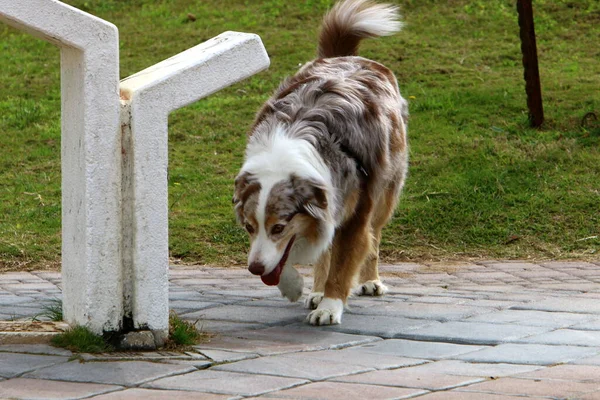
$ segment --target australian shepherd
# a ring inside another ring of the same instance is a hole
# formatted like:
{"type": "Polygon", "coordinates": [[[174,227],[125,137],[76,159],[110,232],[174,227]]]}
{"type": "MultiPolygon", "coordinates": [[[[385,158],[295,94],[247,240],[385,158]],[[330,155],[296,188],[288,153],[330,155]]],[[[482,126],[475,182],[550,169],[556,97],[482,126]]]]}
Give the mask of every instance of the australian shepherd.
{"type": "Polygon", "coordinates": [[[340,324],[344,306],[353,288],[361,295],[383,295],[387,289],[380,280],[377,266],[381,231],[392,215],[405,180],[408,166],[406,127],[408,109],[406,100],[401,96],[395,76],[388,68],[378,62],[356,56],[361,39],[394,34],[401,29],[397,7],[364,0],[344,0],[333,7],[324,17],[318,44],[318,58],[306,64],[292,77],[285,80],[258,113],[249,135],[243,166],[235,181],[234,205],[238,220],[249,234],[251,245],[248,257],[249,271],[268,285],[277,285],[283,295],[296,302],[302,294],[304,281],[293,264],[314,264],[314,287],[304,304],[311,310],[306,320],[313,325],[340,324]]]}

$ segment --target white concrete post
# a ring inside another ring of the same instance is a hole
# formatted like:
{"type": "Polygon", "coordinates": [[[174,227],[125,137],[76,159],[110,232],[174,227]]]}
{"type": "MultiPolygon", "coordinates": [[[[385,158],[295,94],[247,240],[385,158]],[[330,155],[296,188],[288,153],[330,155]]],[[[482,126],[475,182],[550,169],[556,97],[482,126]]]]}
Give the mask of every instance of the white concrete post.
{"type": "Polygon", "coordinates": [[[168,331],[168,199],[167,194],[168,140],[168,113],[196,101],[268,67],[269,59],[258,35],[233,32],[227,32],[129,77],[121,82],[122,119],[124,158],[123,176],[124,254],[124,270],[126,275],[133,277],[131,286],[125,287],[126,313],[131,313],[135,329],[151,329],[158,344],[163,340],[168,331]]]}
{"type": "Polygon", "coordinates": [[[62,245],[63,301],[64,316],[68,323],[86,326],[97,333],[120,330],[123,312],[120,241],[121,223],[120,215],[121,145],[119,130],[118,70],[119,54],[118,30],[114,25],[56,0],[0,0],[0,21],[4,22],[54,44],[61,49],[62,153],[62,245]]]}

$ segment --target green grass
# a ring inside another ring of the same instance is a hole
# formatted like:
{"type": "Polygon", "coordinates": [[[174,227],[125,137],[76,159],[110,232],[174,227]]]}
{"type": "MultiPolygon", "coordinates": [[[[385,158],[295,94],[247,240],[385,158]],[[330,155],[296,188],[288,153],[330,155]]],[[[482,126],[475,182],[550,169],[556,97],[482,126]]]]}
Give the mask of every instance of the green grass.
{"type": "Polygon", "coordinates": [[[42,317],[48,320],[57,322],[63,320],[63,316],[62,301],[61,299],[53,299],[42,305],[42,312],[34,317],[34,319],[38,319],[42,317]]]}
{"type": "Polygon", "coordinates": [[[208,335],[199,331],[196,327],[195,323],[183,320],[175,312],[171,312],[169,316],[169,338],[166,344],[166,348],[175,348],[186,347],[198,344],[207,339],[208,335]]]}
{"type": "MultiPolygon", "coordinates": [[[[411,171],[399,208],[384,234],[381,253],[389,260],[417,260],[475,258],[594,258],[600,246],[600,161],[600,123],[589,118],[581,125],[586,112],[600,113],[600,46],[600,3],[595,0],[536,0],[534,5],[546,122],[542,130],[528,128],[516,9],[511,0],[398,0],[405,16],[406,30],[396,36],[363,43],[361,54],[385,63],[397,74],[403,95],[410,100],[411,171]]],[[[271,58],[271,69],[170,115],[169,138],[170,244],[171,256],[187,262],[225,265],[244,262],[248,244],[245,234],[236,225],[231,207],[232,181],[241,165],[246,133],[256,111],[283,78],[294,73],[300,64],[314,57],[316,32],[323,12],[333,3],[329,0],[265,1],[225,0],[177,0],[165,1],[69,0],[71,4],[116,24],[120,28],[122,78],[227,30],[255,32],[261,36],[271,58]]],[[[0,270],[55,267],[60,259],[60,125],[59,52],[54,46],[0,25],[0,138],[0,270]]]]}
{"type": "Polygon", "coordinates": [[[87,328],[81,326],[77,326],[55,336],[51,340],[51,344],[57,347],[61,347],[74,352],[81,353],[101,353],[111,351],[114,349],[108,344],[107,344],[103,337],[95,334],[87,328]]]}

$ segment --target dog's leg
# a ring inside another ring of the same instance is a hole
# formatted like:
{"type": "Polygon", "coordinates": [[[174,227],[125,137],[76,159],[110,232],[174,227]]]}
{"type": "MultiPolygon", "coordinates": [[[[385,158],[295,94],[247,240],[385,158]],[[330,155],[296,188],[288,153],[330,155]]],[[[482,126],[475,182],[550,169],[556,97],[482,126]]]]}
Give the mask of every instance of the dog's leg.
{"type": "Polygon", "coordinates": [[[316,309],[323,298],[325,289],[325,286],[329,272],[331,256],[331,250],[328,250],[323,253],[313,268],[314,278],[314,282],[312,291],[306,299],[305,302],[305,307],[311,309],[316,309]]]}
{"type": "Polygon", "coordinates": [[[378,271],[379,253],[379,246],[382,230],[392,216],[397,203],[398,193],[398,188],[392,185],[389,190],[380,197],[377,203],[371,225],[372,231],[372,248],[361,269],[359,284],[353,292],[358,295],[383,296],[389,289],[381,282],[378,271]]]}
{"type": "Polygon", "coordinates": [[[321,325],[340,324],[343,310],[358,271],[371,247],[370,223],[372,204],[365,194],[366,198],[358,208],[354,216],[337,231],[333,243],[329,273],[325,285],[324,297],[315,310],[310,313],[307,318],[308,322],[313,325],[321,325]]]}
{"type": "Polygon", "coordinates": [[[359,284],[353,291],[355,295],[364,296],[364,295],[377,296],[382,296],[389,290],[381,281],[378,273],[379,251],[379,244],[381,237],[381,228],[375,230],[375,227],[371,238],[372,242],[371,250],[362,266],[359,279],[359,284]]]}

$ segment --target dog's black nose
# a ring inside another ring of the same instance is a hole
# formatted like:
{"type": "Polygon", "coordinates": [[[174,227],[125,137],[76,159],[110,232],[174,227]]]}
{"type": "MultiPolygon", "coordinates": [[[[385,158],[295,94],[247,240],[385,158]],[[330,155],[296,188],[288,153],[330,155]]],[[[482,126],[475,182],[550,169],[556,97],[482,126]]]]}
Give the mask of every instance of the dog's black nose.
{"type": "Polygon", "coordinates": [[[255,275],[261,275],[263,274],[265,269],[264,265],[258,262],[252,262],[249,266],[248,268],[251,273],[255,275]]]}

